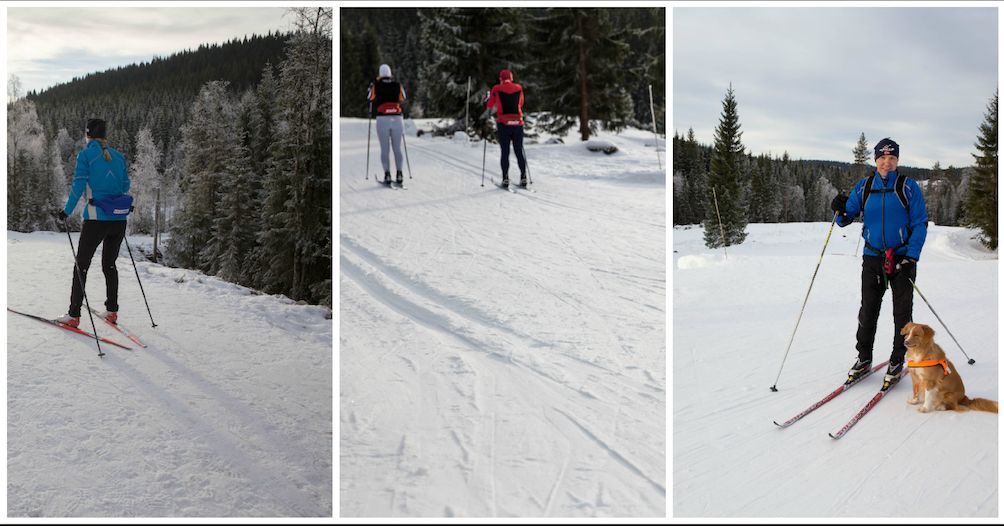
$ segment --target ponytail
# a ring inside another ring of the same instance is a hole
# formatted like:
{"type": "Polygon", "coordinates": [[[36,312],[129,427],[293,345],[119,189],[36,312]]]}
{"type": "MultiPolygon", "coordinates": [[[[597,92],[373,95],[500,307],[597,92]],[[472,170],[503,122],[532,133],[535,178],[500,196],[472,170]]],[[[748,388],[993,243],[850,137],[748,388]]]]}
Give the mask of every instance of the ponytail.
{"type": "Polygon", "coordinates": [[[98,141],[101,145],[103,150],[103,156],[105,160],[111,162],[112,158],[107,148],[107,143],[105,139],[93,139],[98,141]]]}

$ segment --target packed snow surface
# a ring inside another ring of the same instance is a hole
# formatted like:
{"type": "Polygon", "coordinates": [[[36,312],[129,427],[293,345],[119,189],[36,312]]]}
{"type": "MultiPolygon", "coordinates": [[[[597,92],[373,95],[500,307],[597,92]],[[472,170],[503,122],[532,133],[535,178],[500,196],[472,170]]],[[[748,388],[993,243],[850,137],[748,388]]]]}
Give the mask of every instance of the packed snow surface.
{"type": "MultiPolygon", "coordinates": [[[[542,138],[525,144],[533,193],[516,187],[514,194],[494,186],[500,178],[499,145],[415,133],[432,129],[429,122],[406,121],[405,190],[382,187],[378,140],[371,137],[367,175],[367,119],[340,119],[339,246],[339,515],[349,517],[666,517],[666,159],[651,133],[635,130],[600,135],[619,149],[613,155],[591,152],[575,137],[565,137],[565,145],[542,138]]],[[[517,158],[511,153],[510,179],[518,182],[517,158]]]]}
{"type": "MultiPolygon", "coordinates": [[[[831,227],[828,223],[749,224],[744,243],[715,251],[704,247],[702,227],[675,227],[673,233],[673,517],[681,518],[811,517],[815,518],[872,517],[998,518],[998,415],[984,412],[920,412],[906,401],[913,394],[908,376],[838,441],[830,438],[880,390],[883,374],[875,373],[788,428],[776,427],[839,387],[854,362],[861,267],[860,223],[834,229],[822,256],[831,227]],[[805,307],[796,332],[795,325],[804,302],[805,307]]],[[[968,396],[998,400],[998,259],[972,239],[976,231],[954,227],[930,226],[915,283],[930,305],[915,293],[912,319],[936,330],[935,340],[960,371],[968,396]]],[[[890,293],[885,294],[873,356],[877,363],[888,359],[894,334],[890,293]]]]}
{"type": "MultiPolygon", "coordinates": [[[[12,517],[331,517],[333,513],[332,418],[332,312],[325,307],[298,305],[285,298],[265,295],[199,273],[152,264],[139,256],[139,248],[151,253],[151,237],[129,236],[136,268],[124,244],[118,258],[120,322],[148,346],[141,348],[96,317],[98,335],[130,347],[128,351],[102,342],[100,359],[95,340],[12,312],[7,312],[7,516],[12,517]],[[152,318],[142,296],[144,290],[152,318]]],[[[7,233],[7,306],[12,309],[52,319],[67,312],[73,268],[70,240],[78,247],[78,233],[7,233]]],[[[105,289],[100,247],[89,270],[86,291],[92,308],[104,311],[105,289]]],[[[93,331],[86,309],[80,327],[93,331]]]]}

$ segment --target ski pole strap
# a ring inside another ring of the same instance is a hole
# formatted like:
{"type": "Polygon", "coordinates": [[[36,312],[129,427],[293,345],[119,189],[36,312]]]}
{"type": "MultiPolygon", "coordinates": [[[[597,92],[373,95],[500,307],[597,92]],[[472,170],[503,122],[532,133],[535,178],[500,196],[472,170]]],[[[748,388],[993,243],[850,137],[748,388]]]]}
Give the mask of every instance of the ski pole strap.
{"type": "MultiPolygon", "coordinates": [[[[944,369],[944,373],[946,376],[950,374],[950,369],[948,365],[947,360],[944,359],[940,360],[930,360],[912,361],[908,361],[908,367],[927,367],[940,366],[944,369]]],[[[944,377],[940,380],[943,381],[944,377]]]]}

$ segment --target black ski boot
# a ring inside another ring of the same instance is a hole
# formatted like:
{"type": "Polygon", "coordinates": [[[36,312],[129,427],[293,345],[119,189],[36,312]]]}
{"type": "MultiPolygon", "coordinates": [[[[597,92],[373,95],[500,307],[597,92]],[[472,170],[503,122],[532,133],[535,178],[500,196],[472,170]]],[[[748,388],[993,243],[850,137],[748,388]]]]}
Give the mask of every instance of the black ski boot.
{"type": "Polygon", "coordinates": [[[882,391],[887,390],[898,382],[902,378],[904,369],[904,363],[902,362],[895,364],[890,361],[884,380],[882,391]]]}
{"type": "Polygon", "coordinates": [[[503,172],[501,186],[504,188],[508,188],[509,184],[508,174],[504,173],[503,172]]]}
{"type": "Polygon", "coordinates": [[[396,176],[396,181],[399,185],[403,185],[403,175],[402,171],[398,170],[396,176]]]}
{"type": "Polygon", "coordinates": [[[386,173],[385,171],[385,176],[384,183],[388,185],[390,185],[392,181],[392,179],[389,171],[387,171],[386,173]]]}
{"type": "Polygon", "coordinates": [[[871,368],[872,360],[866,360],[862,361],[860,357],[848,372],[849,377],[846,383],[850,384],[869,372],[871,368]]]}
{"type": "Polygon", "coordinates": [[[525,188],[527,185],[527,178],[525,172],[521,174],[520,182],[520,186],[525,188]]]}

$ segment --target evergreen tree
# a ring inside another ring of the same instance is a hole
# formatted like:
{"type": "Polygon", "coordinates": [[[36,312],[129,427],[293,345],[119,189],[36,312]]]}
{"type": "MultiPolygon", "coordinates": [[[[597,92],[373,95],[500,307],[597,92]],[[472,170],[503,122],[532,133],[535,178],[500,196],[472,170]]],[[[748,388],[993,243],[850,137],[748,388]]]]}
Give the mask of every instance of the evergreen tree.
{"type": "Polygon", "coordinates": [[[290,40],[286,59],[281,66],[280,85],[276,101],[276,137],[270,148],[271,161],[265,185],[267,195],[262,207],[263,229],[259,237],[261,248],[258,253],[256,278],[266,290],[285,294],[294,299],[332,305],[332,214],[331,210],[332,144],[332,75],[331,8],[296,9],[298,30],[290,40]]]}
{"type": "Polygon", "coordinates": [[[770,158],[762,154],[751,164],[752,170],[750,181],[750,190],[749,221],[756,223],[764,223],[777,222],[781,203],[781,190],[772,168],[770,158]]]}
{"type": "Polygon", "coordinates": [[[833,213],[830,208],[830,204],[833,198],[837,195],[837,191],[825,175],[820,175],[812,187],[806,199],[806,221],[829,221],[833,219],[833,213]]]}
{"type": "Polygon", "coordinates": [[[740,125],[738,120],[737,105],[731,83],[723,104],[723,111],[715,135],[714,149],[704,197],[705,218],[704,223],[705,231],[704,240],[707,248],[717,248],[723,246],[739,245],[745,240],[748,209],[746,175],[743,164],[745,154],[741,139],[740,125]]]}
{"type": "Polygon", "coordinates": [[[578,121],[581,140],[586,141],[601,128],[616,131],[623,129],[634,111],[631,99],[625,87],[630,80],[624,67],[629,51],[628,38],[638,32],[628,27],[616,29],[610,21],[609,8],[548,8],[544,17],[535,20],[535,45],[541,58],[539,70],[546,73],[541,76],[540,95],[540,107],[549,110],[541,120],[542,127],[552,133],[563,135],[578,121]]]}
{"type": "Polygon", "coordinates": [[[222,178],[223,185],[227,190],[220,198],[219,215],[214,221],[211,241],[207,249],[207,258],[212,262],[210,272],[229,282],[250,285],[253,272],[250,267],[250,256],[256,245],[256,238],[260,222],[257,216],[259,202],[255,199],[258,185],[252,168],[251,155],[247,147],[240,141],[236,144],[234,154],[227,160],[228,164],[222,178]]]}
{"type": "Polygon", "coordinates": [[[972,154],[976,161],[975,173],[969,182],[968,193],[966,200],[967,226],[980,229],[981,233],[976,237],[982,244],[991,250],[997,250],[998,203],[997,192],[998,184],[997,121],[998,93],[997,92],[988,106],[988,111],[985,115],[985,122],[980,125],[981,134],[974,145],[980,154],[972,154]]]}
{"type": "Polygon", "coordinates": [[[367,86],[375,79],[381,61],[379,36],[368,21],[363,18],[359,25],[351,26],[344,16],[340,21],[340,115],[344,117],[354,117],[367,118],[369,109],[365,96],[367,86]]]}
{"type": "Polygon", "coordinates": [[[213,234],[213,225],[218,216],[219,195],[226,171],[232,164],[231,157],[239,142],[235,132],[237,111],[226,90],[227,81],[211,81],[204,86],[194,106],[190,121],[183,128],[185,160],[184,176],[180,186],[184,196],[183,205],[177,216],[167,248],[168,258],[179,266],[198,269],[208,273],[214,263],[204,249],[210,244],[213,234]]]}
{"type": "Polygon", "coordinates": [[[468,110],[472,121],[469,133],[483,134],[487,128],[487,113],[485,102],[490,89],[497,84],[501,70],[509,70],[513,73],[514,81],[524,87],[526,112],[533,108],[540,108],[540,95],[529,75],[530,63],[526,22],[528,18],[523,8],[436,8],[419,10],[419,15],[422,25],[422,40],[431,52],[430,60],[422,69],[420,76],[428,103],[426,111],[438,116],[456,121],[446,132],[461,130],[468,110]],[[468,78],[472,84],[468,92],[468,78]]]}
{"type": "Polygon", "coordinates": [[[867,177],[870,167],[868,164],[870,150],[863,131],[853,152],[854,156],[854,162],[852,166],[852,177],[850,177],[849,184],[837,189],[842,193],[849,194],[858,181],[867,177]]]}

